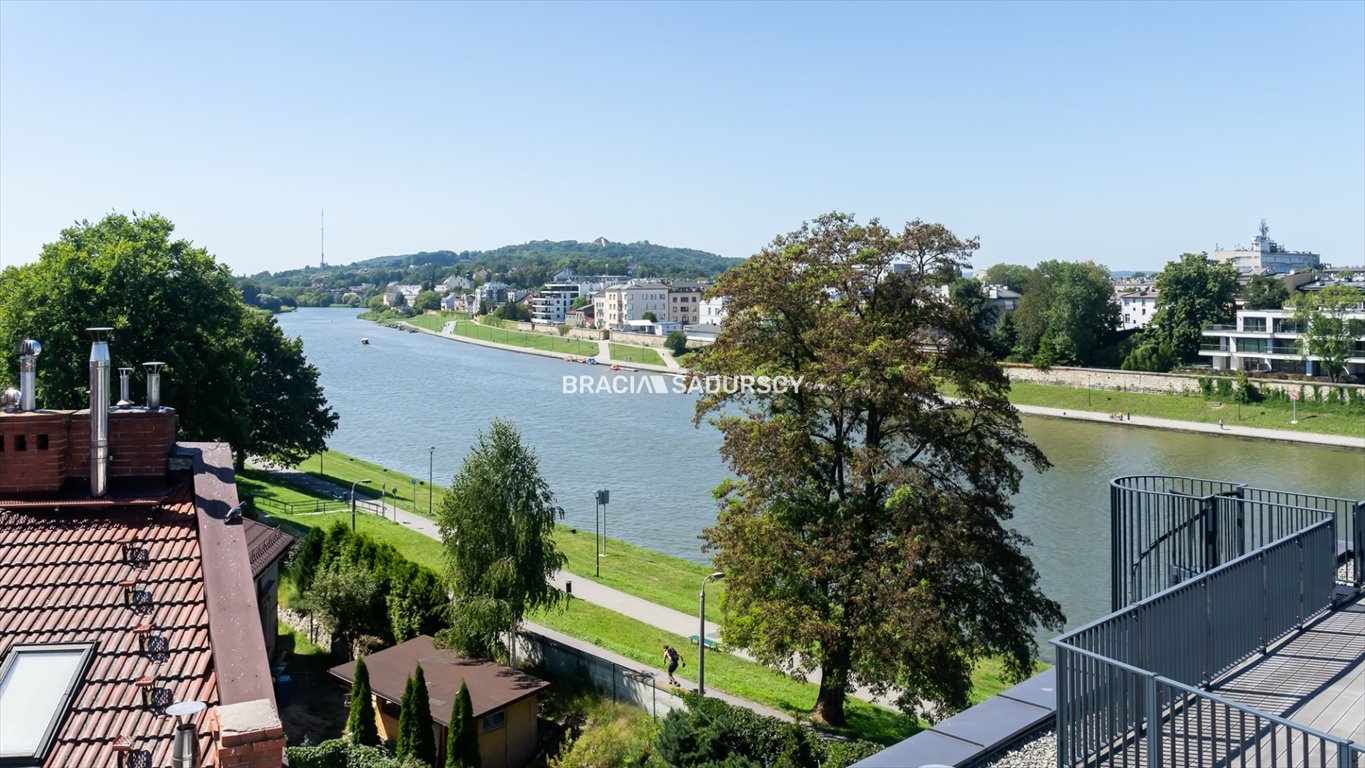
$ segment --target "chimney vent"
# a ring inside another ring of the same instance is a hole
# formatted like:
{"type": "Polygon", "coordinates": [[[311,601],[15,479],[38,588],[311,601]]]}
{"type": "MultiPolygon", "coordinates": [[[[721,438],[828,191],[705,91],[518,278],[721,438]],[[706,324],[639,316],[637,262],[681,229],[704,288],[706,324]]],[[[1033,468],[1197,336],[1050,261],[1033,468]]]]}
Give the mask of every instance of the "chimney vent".
{"type": "Polygon", "coordinates": [[[114,329],[106,327],[93,327],[86,330],[91,334],[92,344],[89,361],[90,469],[90,491],[92,497],[103,497],[107,491],[107,480],[109,437],[108,428],[109,402],[109,379],[110,357],[107,336],[114,329]]]}
{"type": "Polygon", "coordinates": [[[31,339],[24,339],[18,346],[18,353],[20,357],[20,380],[19,387],[21,395],[20,410],[25,411],[32,411],[36,409],[36,360],[42,350],[42,346],[38,341],[31,339]]]}
{"type": "Polygon", "coordinates": [[[120,409],[126,409],[131,408],[134,404],[129,400],[130,388],[130,377],[134,369],[129,367],[121,367],[118,369],[120,380],[120,398],[116,405],[120,409]]]}
{"type": "Polygon", "coordinates": [[[158,410],[161,406],[160,399],[160,372],[165,362],[144,362],[147,373],[146,385],[147,389],[147,398],[146,407],[150,410],[158,410]]]}

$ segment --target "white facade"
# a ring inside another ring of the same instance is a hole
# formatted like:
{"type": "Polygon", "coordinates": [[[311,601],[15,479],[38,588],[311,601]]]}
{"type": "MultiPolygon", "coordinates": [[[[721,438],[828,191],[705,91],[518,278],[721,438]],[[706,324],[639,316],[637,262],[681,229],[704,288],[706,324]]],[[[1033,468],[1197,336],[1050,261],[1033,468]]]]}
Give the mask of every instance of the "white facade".
{"type": "Polygon", "coordinates": [[[721,326],[726,318],[727,312],[726,305],[728,301],[728,297],[716,297],[708,299],[700,301],[700,308],[698,324],[705,325],[721,326]]]}
{"type": "MultiPolygon", "coordinates": [[[[1300,344],[1300,329],[1292,310],[1271,309],[1267,310],[1238,310],[1235,325],[1209,325],[1203,330],[1204,342],[1199,354],[1208,358],[1214,370],[1238,370],[1262,372],[1276,371],[1321,376],[1317,364],[1321,359],[1315,356],[1304,357],[1300,344]]],[[[1355,376],[1365,375],[1365,309],[1346,313],[1346,320],[1362,324],[1356,339],[1353,352],[1346,361],[1346,373],[1355,376]]]]}
{"type": "Polygon", "coordinates": [[[566,322],[566,316],[575,300],[590,293],[592,288],[588,283],[557,282],[546,284],[538,294],[529,300],[529,308],[531,315],[531,322],[539,324],[558,325],[566,322]]]}
{"type": "Polygon", "coordinates": [[[1155,288],[1149,288],[1120,294],[1118,297],[1121,310],[1121,317],[1120,330],[1127,330],[1144,328],[1151,320],[1156,311],[1157,292],[1155,288]]]}
{"type": "Polygon", "coordinates": [[[1230,262],[1239,273],[1248,273],[1257,272],[1287,274],[1292,272],[1316,269],[1322,267],[1320,255],[1314,253],[1289,251],[1268,237],[1268,228],[1263,218],[1258,235],[1253,238],[1253,245],[1250,249],[1216,250],[1211,260],[1218,262],[1230,262]]]}
{"type": "Polygon", "coordinates": [[[651,312],[659,320],[668,319],[668,288],[660,283],[632,282],[624,284],[613,285],[597,293],[593,300],[597,328],[619,330],[630,322],[644,320],[645,312],[651,312]]]}

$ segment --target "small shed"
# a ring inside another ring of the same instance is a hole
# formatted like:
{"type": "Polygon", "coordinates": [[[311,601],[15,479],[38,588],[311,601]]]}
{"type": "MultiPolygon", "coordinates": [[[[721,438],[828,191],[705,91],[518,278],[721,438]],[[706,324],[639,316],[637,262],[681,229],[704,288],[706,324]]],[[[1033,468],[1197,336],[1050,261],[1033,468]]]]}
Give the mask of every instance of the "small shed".
{"type": "MultiPolygon", "coordinates": [[[[539,745],[537,717],[539,698],[549,683],[492,661],[462,658],[452,650],[435,647],[433,637],[424,635],[364,657],[371,683],[376,721],[381,738],[392,742],[396,737],[400,710],[399,705],[406,682],[420,663],[427,684],[439,753],[437,763],[444,766],[446,736],[453,702],[463,681],[468,687],[479,732],[479,743],[483,768],[522,768],[535,757],[539,745]]],[[[348,662],[330,669],[332,675],[350,685],[354,676],[354,662],[348,662]]]]}

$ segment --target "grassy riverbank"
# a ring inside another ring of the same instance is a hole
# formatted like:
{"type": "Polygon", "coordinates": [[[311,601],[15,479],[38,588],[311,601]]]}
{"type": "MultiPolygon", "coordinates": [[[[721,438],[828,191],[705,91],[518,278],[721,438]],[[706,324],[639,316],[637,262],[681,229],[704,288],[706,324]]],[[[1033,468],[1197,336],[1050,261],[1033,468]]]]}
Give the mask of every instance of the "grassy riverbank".
{"type": "Polygon", "coordinates": [[[628,362],[660,366],[664,366],[665,362],[657,351],[651,348],[613,343],[608,343],[611,360],[619,362],[628,362]]]}
{"type": "Polygon", "coordinates": [[[1107,413],[1129,412],[1133,415],[1216,425],[1221,417],[1227,425],[1351,436],[1365,436],[1365,413],[1351,411],[1342,406],[1300,402],[1297,409],[1298,424],[1292,424],[1291,404],[1274,401],[1238,405],[1234,402],[1213,402],[1194,395],[1154,394],[1083,389],[1021,382],[1011,384],[1011,403],[1107,413]]]}

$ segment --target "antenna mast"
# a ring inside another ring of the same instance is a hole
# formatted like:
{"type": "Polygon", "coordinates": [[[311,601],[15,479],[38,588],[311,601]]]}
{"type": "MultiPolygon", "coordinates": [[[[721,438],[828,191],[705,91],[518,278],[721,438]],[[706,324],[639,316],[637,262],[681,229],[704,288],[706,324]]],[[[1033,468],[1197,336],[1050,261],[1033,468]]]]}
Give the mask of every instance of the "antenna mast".
{"type": "Polygon", "coordinates": [[[320,237],[320,259],[321,263],[320,268],[326,268],[325,253],[325,207],[321,208],[320,222],[321,226],[320,237]]]}

